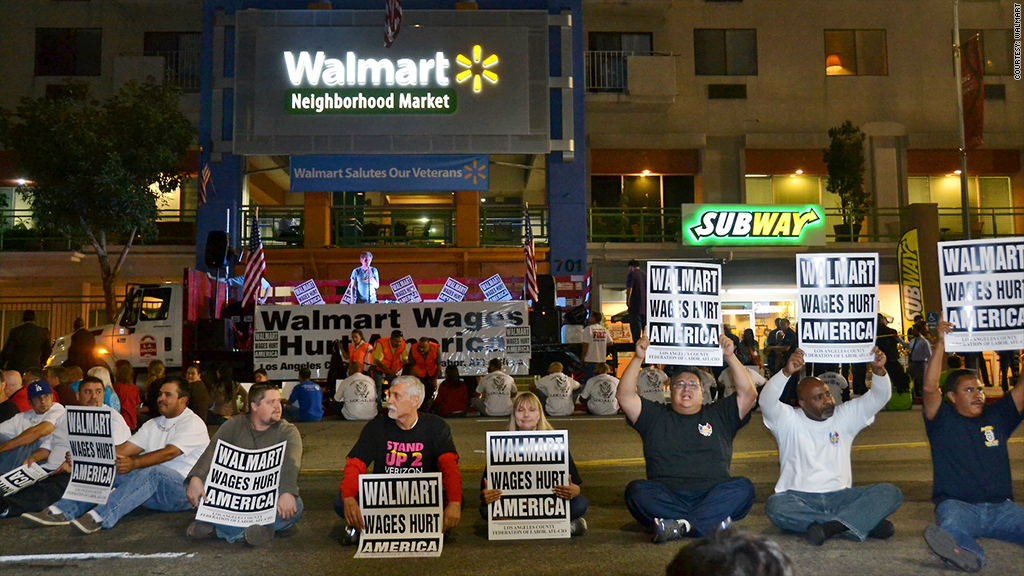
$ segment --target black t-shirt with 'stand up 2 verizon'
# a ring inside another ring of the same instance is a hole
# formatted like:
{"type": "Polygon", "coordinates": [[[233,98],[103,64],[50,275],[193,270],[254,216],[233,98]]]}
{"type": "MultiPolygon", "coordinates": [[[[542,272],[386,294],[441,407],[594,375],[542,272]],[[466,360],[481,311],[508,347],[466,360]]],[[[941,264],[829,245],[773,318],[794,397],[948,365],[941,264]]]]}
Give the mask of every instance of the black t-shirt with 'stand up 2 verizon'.
{"type": "Polygon", "coordinates": [[[438,457],[446,453],[457,453],[449,426],[441,417],[421,412],[415,425],[409,430],[402,430],[393,419],[386,416],[379,416],[369,422],[364,428],[358,440],[349,453],[347,457],[359,459],[375,474],[400,474],[440,472],[438,465],[438,457]]]}

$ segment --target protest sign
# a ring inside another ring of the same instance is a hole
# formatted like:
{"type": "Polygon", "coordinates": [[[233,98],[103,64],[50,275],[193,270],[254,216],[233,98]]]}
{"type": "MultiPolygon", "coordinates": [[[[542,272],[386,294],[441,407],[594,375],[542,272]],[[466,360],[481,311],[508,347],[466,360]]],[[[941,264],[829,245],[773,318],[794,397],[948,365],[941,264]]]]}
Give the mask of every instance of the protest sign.
{"type": "Polygon", "coordinates": [[[311,279],[293,288],[293,294],[300,305],[320,305],[325,303],[319,290],[315,284],[315,280],[311,279]]]}
{"type": "Polygon", "coordinates": [[[449,277],[440,292],[437,300],[441,302],[461,302],[468,291],[468,286],[461,283],[453,278],[449,277]]]}
{"type": "Polygon", "coordinates": [[[390,286],[396,300],[400,303],[414,303],[423,302],[411,274],[407,276],[391,283],[390,286]]]}
{"type": "Polygon", "coordinates": [[[350,282],[347,287],[340,301],[341,304],[351,304],[355,303],[356,296],[355,295],[355,282],[350,282]]]}
{"type": "Polygon", "coordinates": [[[68,499],[102,505],[107,502],[116,474],[116,458],[112,433],[112,415],[108,407],[68,406],[66,414],[68,430],[68,437],[72,459],[71,477],[63,497],[68,499]]]}
{"type": "Polygon", "coordinates": [[[487,477],[489,489],[502,490],[501,498],[488,505],[488,538],[494,540],[570,538],[569,501],[555,495],[552,487],[570,484],[568,461],[568,433],[564,430],[554,431],[504,432],[487,432],[487,477]]]}
{"type": "Polygon", "coordinates": [[[282,442],[267,448],[253,450],[240,448],[218,439],[209,471],[204,483],[205,495],[197,511],[196,520],[222,525],[242,527],[273,524],[276,518],[276,511],[281,472],[287,442],[282,442]]]}
{"type": "Polygon", "coordinates": [[[485,301],[505,301],[513,299],[511,295],[499,274],[496,274],[480,283],[479,286],[485,297],[485,301]]]}
{"type": "Polygon", "coordinates": [[[355,558],[432,557],[441,556],[443,544],[443,505],[441,473],[423,473],[419,474],[364,474],[359,476],[359,504],[366,530],[361,534],[355,558]]]}
{"type": "Polygon", "coordinates": [[[648,307],[646,333],[651,342],[646,354],[647,362],[652,364],[722,366],[723,360],[719,340],[722,330],[720,293],[721,281],[721,265],[687,262],[656,262],[648,262],[647,277],[648,307]]]}
{"type": "Polygon", "coordinates": [[[875,358],[873,353],[877,332],[879,258],[877,253],[840,253],[836,254],[797,254],[798,324],[799,345],[807,362],[846,363],[870,362],[875,358]]]}
{"type": "Polygon", "coordinates": [[[946,350],[950,352],[971,352],[1024,349],[1024,236],[1009,238],[954,241],[938,243],[941,298],[944,318],[953,325],[953,331],[945,336],[946,350]]]}
{"type": "Polygon", "coordinates": [[[8,496],[34,484],[49,474],[36,463],[27,466],[23,465],[8,472],[0,476],[0,496],[8,496]]]}

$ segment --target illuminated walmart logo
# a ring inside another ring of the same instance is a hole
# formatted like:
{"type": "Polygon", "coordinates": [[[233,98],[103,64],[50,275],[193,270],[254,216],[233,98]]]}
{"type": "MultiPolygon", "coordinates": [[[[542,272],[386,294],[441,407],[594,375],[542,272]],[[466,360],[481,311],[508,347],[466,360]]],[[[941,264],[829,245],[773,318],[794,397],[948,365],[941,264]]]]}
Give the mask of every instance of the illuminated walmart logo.
{"type": "Polygon", "coordinates": [[[497,56],[493,54],[482,60],[483,50],[480,45],[474,45],[472,49],[472,59],[460,54],[456,58],[457,65],[465,69],[456,74],[456,81],[460,84],[464,83],[472,77],[472,85],[473,91],[477,93],[481,92],[483,85],[482,78],[487,79],[490,84],[496,84],[498,81],[498,75],[490,69],[498,64],[499,60],[497,56]]]}
{"type": "Polygon", "coordinates": [[[472,184],[477,184],[478,180],[486,180],[487,163],[480,163],[474,159],[471,164],[464,165],[463,168],[467,171],[464,177],[466,179],[472,179],[472,184]]]}

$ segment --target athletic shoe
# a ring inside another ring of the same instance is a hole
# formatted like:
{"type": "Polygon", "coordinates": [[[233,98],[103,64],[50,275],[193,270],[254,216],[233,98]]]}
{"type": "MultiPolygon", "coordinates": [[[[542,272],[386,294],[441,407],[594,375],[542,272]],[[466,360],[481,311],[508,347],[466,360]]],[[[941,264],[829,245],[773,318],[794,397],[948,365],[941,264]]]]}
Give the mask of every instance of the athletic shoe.
{"type": "Polygon", "coordinates": [[[270,542],[274,537],[275,531],[272,525],[250,525],[244,529],[243,536],[245,540],[250,546],[257,547],[263,546],[270,542]]]}
{"type": "Polygon", "coordinates": [[[70,521],[61,513],[52,513],[48,507],[40,512],[32,513],[24,513],[20,516],[24,519],[39,525],[48,526],[60,526],[69,525],[70,521]]]}
{"type": "Polygon", "coordinates": [[[340,543],[345,546],[349,546],[358,544],[360,536],[360,532],[357,528],[347,525],[346,525],[340,539],[340,543]]]}
{"type": "Polygon", "coordinates": [[[585,535],[588,529],[587,523],[585,518],[581,517],[571,521],[570,526],[570,537],[579,537],[585,535]]]}
{"type": "Polygon", "coordinates": [[[977,572],[981,570],[982,566],[981,558],[973,552],[961,548],[947,531],[935,525],[929,525],[924,530],[924,537],[931,550],[947,563],[967,572],[977,572]]]}
{"type": "Polygon", "coordinates": [[[3,496],[0,496],[0,518],[6,518],[9,514],[10,510],[8,504],[6,500],[3,496]]]}
{"type": "Polygon", "coordinates": [[[216,527],[211,523],[200,521],[192,521],[187,529],[186,536],[191,540],[201,540],[214,538],[216,535],[216,527]]]}
{"type": "Polygon", "coordinates": [[[651,542],[658,543],[663,543],[681,539],[687,535],[691,528],[689,522],[683,518],[677,520],[654,518],[654,536],[651,542]]]}
{"type": "Polygon", "coordinates": [[[91,513],[87,513],[82,515],[82,516],[71,521],[72,525],[84,534],[91,534],[101,530],[102,526],[93,516],[91,513]]]}

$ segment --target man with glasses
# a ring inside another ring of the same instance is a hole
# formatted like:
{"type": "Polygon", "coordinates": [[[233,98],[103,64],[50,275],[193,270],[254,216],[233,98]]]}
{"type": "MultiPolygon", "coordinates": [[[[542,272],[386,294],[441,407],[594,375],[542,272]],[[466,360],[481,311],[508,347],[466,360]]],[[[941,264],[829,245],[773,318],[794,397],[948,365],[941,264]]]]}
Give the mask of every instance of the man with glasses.
{"type": "Polygon", "coordinates": [[[945,335],[953,330],[950,323],[941,320],[933,354],[925,372],[923,392],[923,413],[933,461],[933,499],[937,525],[929,525],[924,532],[925,540],[931,549],[947,563],[967,572],[978,572],[985,564],[984,552],[975,539],[979,537],[993,538],[1024,545],[1024,508],[1013,501],[1011,471],[1007,447],[1010,436],[1021,421],[1024,408],[1024,379],[999,400],[986,407],[984,389],[976,374],[969,370],[955,370],[949,374],[940,391],[939,378],[945,353],[945,335]]]}
{"type": "Polygon", "coordinates": [[[618,401],[630,424],[643,438],[647,480],[635,480],[626,487],[625,496],[627,506],[636,520],[654,530],[654,543],[661,543],[689,536],[700,537],[747,515],[754,501],[754,486],[748,478],[730,476],[733,438],[747,422],[758,395],[749,374],[736,357],[734,342],[722,334],[720,341],[724,359],[736,383],[736,393],[704,406],[700,379],[696,368],[684,368],[672,378],[670,405],[662,405],[637,394],[637,379],[650,342],[645,336],[638,340],[634,356],[622,375],[616,394],[618,401]]]}

